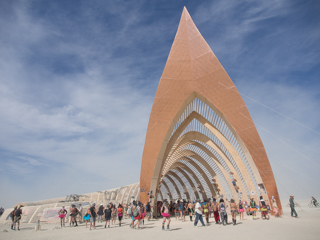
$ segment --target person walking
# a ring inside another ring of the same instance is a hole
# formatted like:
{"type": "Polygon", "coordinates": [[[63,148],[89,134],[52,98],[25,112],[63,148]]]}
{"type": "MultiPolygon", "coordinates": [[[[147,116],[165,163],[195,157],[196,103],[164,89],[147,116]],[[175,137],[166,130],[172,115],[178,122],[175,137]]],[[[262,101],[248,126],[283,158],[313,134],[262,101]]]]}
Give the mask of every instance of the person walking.
{"type": "Polygon", "coordinates": [[[110,228],[110,224],[111,214],[112,211],[111,210],[110,205],[107,205],[106,209],[104,211],[105,218],[106,224],[105,222],[105,227],[106,229],[108,224],[108,228],[110,228]]]}
{"type": "Polygon", "coordinates": [[[228,224],[227,217],[227,206],[223,199],[220,199],[220,202],[219,209],[221,221],[224,226],[228,224]]]}
{"type": "Polygon", "coordinates": [[[167,200],[164,200],[164,202],[162,208],[162,213],[161,215],[163,216],[162,229],[163,230],[165,230],[165,223],[168,219],[167,227],[167,230],[170,230],[170,227],[169,226],[171,221],[170,217],[168,204],[167,200]]]}
{"type": "Polygon", "coordinates": [[[236,225],[236,217],[238,210],[237,204],[236,204],[234,199],[231,199],[230,207],[232,218],[233,225],[236,225]]]}
{"type": "Polygon", "coordinates": [[[20,222],[22,214],[22,211],[21,206],[18,206],[18,207],[14,214],[14,219],[13,226],[14,224],[14,229],[16,228],[16,224],[18,225],[17,228],[17,230],[20,230],[20,222]]]}
{"type": "Polygon", "coordinates": [[[17,209],[17,205],[11,213],[10,212],[10,217],[12,222],[11,226],[11,230],[15,230],[14,225],[14,219],[15,213],[17,209]]]}
{"type": "Polygon", "coordinates": [[[200,203],[200,199],[197,199],[196,201],[195,208],[196,218],[195,216],[194,227],[196,227],[197,226],[199,219],[203,227],[205,227],[205,225],[203,221],[202,215],[203,213],[203,209],[200,203]]]}
{"type": "Polygon", "coordinates": [[[90,231],[92,227],[95,229],[96,229],[96,224],[95,226],[96,222],[96,219],[97,215],[95,207],[95,203],[93,203],[90,209],[90,231]]]}
{"type": "Polygon", "coordinates": [[[209,205],[208,200],[205,200],[202,205],[203,206],[203,210],[205,215],[206,222],[209,226],[209,205]]]}
{"type": "Polygon", "coordinates": [[[213,208],[213,212],[216,224],[219,224],[220,223],[219,208],[219,203],[215,200],[217,199],[213,198],[213,203],[211,205],[212,210],[213,208]]]}
{"type": "Polygon", "coordinates": [[[289,200],[291,211],[291,216],[292,218],[294,213],[295,215],[295,217],[298,218],[298,216],[295,210],[294,196],[291,195],[289,200]]]}
{"type": "Polygon", "coordinates": [[[67,211],[64,206],[62,206],[62,210],[61,208],[58,213],[59,213],[59,215],[61,226],[62,228],[62,226],[65,227],[65,220],[67,212],[67,211]]]}
{"type": "Polygon", "coordinates": [[[132,227],[135,228],[135,226],[137,230],[138,230],[142,229],[140,227],[140,222],[142,218],[141,211],[141,205],[142,205],[139,201],[133,213],[134,219],[134,220],[138,220],[136,224],[132,227]]]}

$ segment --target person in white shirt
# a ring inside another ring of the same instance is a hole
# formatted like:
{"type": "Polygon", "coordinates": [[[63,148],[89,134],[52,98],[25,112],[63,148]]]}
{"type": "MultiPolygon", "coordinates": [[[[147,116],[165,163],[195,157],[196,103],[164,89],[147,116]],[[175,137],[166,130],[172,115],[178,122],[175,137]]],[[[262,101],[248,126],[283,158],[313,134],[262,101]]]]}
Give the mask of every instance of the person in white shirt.
{"type": "Polygon", "coordinates": [[[194,226],[196,227],[199,219],[203,227],[206,225],[204,224],[202,215],[203,213],[203,209],[200,203],[200,199],[198,199],[196,200],[195,209],[196,217],[194,222],[194,226]]]}

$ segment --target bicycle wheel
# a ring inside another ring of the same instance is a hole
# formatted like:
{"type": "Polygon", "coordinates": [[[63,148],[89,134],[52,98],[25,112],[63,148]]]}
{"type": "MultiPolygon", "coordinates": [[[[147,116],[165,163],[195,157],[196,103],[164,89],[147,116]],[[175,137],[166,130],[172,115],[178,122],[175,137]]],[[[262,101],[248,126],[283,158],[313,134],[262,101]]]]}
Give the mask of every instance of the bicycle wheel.
{"type": "Polygon", "coordinates": [[[316,206],[316,207],[320,207],[320,205],[317,201],[316,206]]]}
{"type": "Polygon", "coordinates": [[[312,207],[314,206],[313,203],[309,203],[308,205],[310,208],[314,208],[312,207]]]}

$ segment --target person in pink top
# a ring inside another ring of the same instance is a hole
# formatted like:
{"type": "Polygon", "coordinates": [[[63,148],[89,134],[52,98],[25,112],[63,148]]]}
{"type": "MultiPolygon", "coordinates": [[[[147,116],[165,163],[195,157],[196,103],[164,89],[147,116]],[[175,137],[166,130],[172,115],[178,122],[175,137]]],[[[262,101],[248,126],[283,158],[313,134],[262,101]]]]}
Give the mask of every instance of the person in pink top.
{"type": "Polygon", "coordinates": [[[163,205],[161,209],[162,213],[161,215],[163,216],[162,229],[163,230],[165,230],[165,226],[164,228],[166,220],[168,220],[167,226],[167,230],[170,230],[170,227],[169,226],[171,221],[169,211],[168,204],[167,200],[164,200],[163,205]]]}

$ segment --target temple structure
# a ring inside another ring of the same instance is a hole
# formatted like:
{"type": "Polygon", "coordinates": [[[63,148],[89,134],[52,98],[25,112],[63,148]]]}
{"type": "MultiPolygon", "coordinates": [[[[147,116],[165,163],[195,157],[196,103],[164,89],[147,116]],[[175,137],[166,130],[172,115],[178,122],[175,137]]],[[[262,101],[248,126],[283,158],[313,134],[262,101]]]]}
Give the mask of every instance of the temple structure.
{"type": "Polygon", "coordinates": [[[186,8],[184,7],[179,26],[160,81],[154,100],[148,126],[143,154],[140,177],[140,201],[144,202],[168,199],[207,199],[215,197],[247,201],[253,197],[257,203],[261,195],[266,201],[275,200],[280,209],[281,205],[275,180],[265,149],[244,101],[229,76],[196,27],[186,8]]]}

